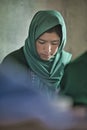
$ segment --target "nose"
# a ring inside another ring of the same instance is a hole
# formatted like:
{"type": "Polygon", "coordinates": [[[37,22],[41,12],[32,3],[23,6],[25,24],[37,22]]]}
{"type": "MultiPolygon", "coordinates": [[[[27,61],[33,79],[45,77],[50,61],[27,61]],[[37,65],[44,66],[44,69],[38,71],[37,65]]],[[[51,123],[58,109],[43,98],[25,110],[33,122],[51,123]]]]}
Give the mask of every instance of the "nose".
{"type": "Polygon", "coordinates": [[[52,44],[48,43],[44,46],[45,53],[50,53],[51,51],[51,45],[52,44]]]}

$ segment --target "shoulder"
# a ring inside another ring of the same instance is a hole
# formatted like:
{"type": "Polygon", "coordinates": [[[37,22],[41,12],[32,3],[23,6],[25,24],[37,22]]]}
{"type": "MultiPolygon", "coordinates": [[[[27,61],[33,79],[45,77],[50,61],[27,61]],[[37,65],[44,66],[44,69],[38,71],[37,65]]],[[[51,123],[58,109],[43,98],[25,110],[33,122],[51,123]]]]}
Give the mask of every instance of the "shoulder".
{"type": "Polygon", "coordinates": [[[68,65],[69,68],[74,68],[78,69],[83,66],[87,66],[87,52],[85,52],[70,62],[68,65]]]}
{"type": "Polygon", "coordinates": [[[28,70],[29,70],[29,68],[26,61],[23,51],[23,48],[20,48],[20,49],[13,52],[9,54],[5,57],[0,65],[0,66],[4,73],[5,72],[8,76],[8,74],[11,75],[18,75],[24,73],[28,70]]]}
{"type": "Polygon", "coordinates": [[[85,52],[76,58],[74,58],[76,59],[72,61],[72,64],[81,64],[86,63],[87,65],[87,51],[85,52]]]}
{"type": "Polygon", "coordinates": [[[3,74],[8,78],[15,81],[15,82],[19,82],[20,84],[20,82],[24,83],[28,83],[24,81],[27,81],[27,77],[29,77],[30,73],[29,75],[30,70],[29,66],[28,66],[23,52],[23,48],[20,48],[20,49],[13,52],[7,55],[4,59],[0,65],[0,69],[3,74]]]}
{"type": "Polygon", "coordinates": [[[23,47],[21,47],[21,48],[12,52],[6,56],[3,60],[1,64],[3,65],[7,64],[11,65],[12,64],[19,64],[26,65],[27,67],[27,63],[23,52],[23,47]]]}
{"type": "Polygon", "coordinates": [[[77,59],[72,60],[71,62],[66,65],[65,70],[65,74],[69,75],[70,78],[72,75],[73,79],[75,77],[80,77],[81,74],[81,76],[84,75],[87,77],[87,52],[84,53],[76,58],[77,59]]]}

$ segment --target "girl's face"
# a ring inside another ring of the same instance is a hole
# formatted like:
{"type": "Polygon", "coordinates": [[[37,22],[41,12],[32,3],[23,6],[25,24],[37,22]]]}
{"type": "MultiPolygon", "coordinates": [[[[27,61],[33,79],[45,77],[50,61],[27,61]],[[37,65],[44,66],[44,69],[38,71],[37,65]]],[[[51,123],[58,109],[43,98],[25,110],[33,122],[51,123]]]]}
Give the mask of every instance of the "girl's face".
{"type": "Polygon", "coordinates": [[[48,60],[53,57],[56,53],[59,47],[60,43],[60,38],[56,32],[48,33],[47,32],[45,33],[39,37],[36,41],[36,49],[39,56],[42,60],[48,60]]]}

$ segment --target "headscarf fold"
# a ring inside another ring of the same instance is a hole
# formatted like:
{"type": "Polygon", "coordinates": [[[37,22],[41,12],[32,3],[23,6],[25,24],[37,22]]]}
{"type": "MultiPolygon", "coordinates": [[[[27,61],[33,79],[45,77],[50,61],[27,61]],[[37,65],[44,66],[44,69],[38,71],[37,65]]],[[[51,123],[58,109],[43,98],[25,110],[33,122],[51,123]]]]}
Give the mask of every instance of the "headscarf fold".
{"type": "Polygon", "coordinates": [[[54,10],[44,10],[42,11],[38,11],[34,16],[31,22],[29,29],[29,31],[27,39],[26,38],[25,43],[24,48],[23,48],[26,59],[29,66],[43,81],[44,82],[49,86],[54,87],[52,88],[56,88],[58,87],[63,74],[64,66],[65,65],[69,62],[71,58],[71,54],[70,54],[67,52],[63,51],[64,45],[65,47],[66,39],[66,28],[64,20],[62,16],[58,11],[54,10]],[[47,61],[42,60],[37,53],[36,47],[35,43],[37,38],[41,35],[46,31],[51,28],[60,24],[62,28],[62,38],[60,46],[55,56],[51,59],[47,61]]]}

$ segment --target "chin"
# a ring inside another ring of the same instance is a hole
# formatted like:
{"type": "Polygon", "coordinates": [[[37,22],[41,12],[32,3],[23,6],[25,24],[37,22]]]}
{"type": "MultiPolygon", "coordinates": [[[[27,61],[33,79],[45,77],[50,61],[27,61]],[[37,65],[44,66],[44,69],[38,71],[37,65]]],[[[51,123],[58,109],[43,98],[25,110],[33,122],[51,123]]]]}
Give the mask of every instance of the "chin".
{"type": "Polygon", "coordinates": [[[48,57],[50,58],[40,58],[45,61],[49,61],[52,57],[48,57]]]}

